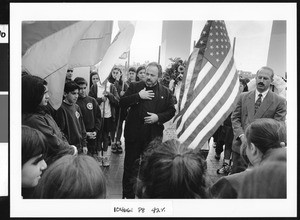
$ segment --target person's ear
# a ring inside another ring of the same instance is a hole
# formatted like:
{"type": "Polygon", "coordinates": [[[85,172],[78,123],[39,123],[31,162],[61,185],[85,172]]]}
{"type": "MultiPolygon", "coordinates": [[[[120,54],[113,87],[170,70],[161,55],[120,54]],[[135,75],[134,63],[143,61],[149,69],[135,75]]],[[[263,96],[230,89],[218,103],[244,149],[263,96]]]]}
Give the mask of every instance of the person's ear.
{"type": "Polygon", "coordinates": [[[254,145],[256,144],[251,143],[250,145],[250,149],[253,156],[258,157],[256,156],[261,157],[262,155],[262,154],[260,150],[254,145]]]}

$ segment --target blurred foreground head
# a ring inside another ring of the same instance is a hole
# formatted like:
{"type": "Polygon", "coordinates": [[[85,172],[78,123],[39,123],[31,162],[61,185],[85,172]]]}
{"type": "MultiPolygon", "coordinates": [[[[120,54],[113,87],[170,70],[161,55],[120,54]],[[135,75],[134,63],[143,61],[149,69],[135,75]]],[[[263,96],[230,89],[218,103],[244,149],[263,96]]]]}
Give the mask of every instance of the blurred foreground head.
{"type": "Polygon", "coordinates": [[[275,149],[281,148],[286,145],[286,127],[284,122],[281,122],[274,119],[268,118],[262,118],[254,120],[245,130],[246,143],[242,146],[241,151],[242,155],[246,154],[249,160],[253,166],[256,166],[272,155],[275,149]]]}
{"type": "Polygon", "coordinates": [[[156,141],[156,142],[150,144],[146,152],[145,152],[143,161],[142,161],[140,173],[136,188],[138,197],[143,198],[207,198],[206,189],[206,181],[205,177],[206,171],[206,165],[204,160],[200,154],[193,151],[185,146],[181,145],[179,141],[173,139],[163,142],[156,141]]]}
{"type": "Polygon", "coordinates": [[[98,164],[93,157],[86,155],[79,155],[75,156],[71,155],[65,155],[51,164],[45,172],[40,181],[34,192],[34,198],[55,199],[87,199],[106,198],[106,184],[104,175],[101,169],[98,164]]]}

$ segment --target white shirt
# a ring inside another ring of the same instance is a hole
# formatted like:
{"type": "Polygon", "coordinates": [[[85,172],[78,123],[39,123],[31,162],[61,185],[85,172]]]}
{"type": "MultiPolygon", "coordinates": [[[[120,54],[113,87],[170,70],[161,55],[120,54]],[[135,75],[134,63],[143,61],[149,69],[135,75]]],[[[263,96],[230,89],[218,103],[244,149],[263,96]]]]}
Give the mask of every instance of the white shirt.
{"type": "MultiPolygon", "coordinates": [[[[108,97],[105,102],[103,102],[99,105],[101,112],[102,116],[103,114],[105,119],[106,118],[110,118],[112,116],[111,113],[111,109],[108,97]],[[104,109],[104,115],[103,113],[103,107],[104,109]],[[105,103],[105,107],[103,106],[105,103]]],[[[97,82],[97,96],[98,98],[102,98],[103,97],[103,93],[105,89],[105,85],[104,84],[100,84],[100,82],[97,82]]],[[[108,92],[110,87],[110,83],[108,82],[107,81],[106,90],[108,92]]]]}
{"type": "Polygon", "coordinates": [[[265,91],[262,93],[258,92],[258,91],[256,88],[255,95],[255,103],[257,101],[259,93],[260,94],[262,94],[261,98],[261,102],[263,102],[263,101],[269,90],[269,89],[265,91]]]}

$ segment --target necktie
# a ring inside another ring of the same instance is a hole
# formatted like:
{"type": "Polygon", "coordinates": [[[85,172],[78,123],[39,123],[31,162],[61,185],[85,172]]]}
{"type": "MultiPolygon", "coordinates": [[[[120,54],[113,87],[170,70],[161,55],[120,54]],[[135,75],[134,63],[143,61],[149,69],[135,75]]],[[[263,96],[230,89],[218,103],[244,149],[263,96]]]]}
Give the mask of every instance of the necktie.
{"type": "Polygon", "coordinates": [[[262,98],[261,99],[262,95],[263,94],[259,94],[258,97],[257,101],[255,103],[255,112],[256,114],[257,110],[261,104],[262,98]]]}

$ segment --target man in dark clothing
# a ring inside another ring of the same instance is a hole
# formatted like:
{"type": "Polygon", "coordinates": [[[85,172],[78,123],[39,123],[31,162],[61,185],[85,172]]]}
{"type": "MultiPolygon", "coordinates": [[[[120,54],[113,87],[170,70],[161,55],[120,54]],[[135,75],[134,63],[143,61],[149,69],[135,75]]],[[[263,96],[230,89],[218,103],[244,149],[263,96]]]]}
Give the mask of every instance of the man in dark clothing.
{"type": "Polygon", "coordinates": [[[126,108],[130,107],[126,121],[124,132],[125,142],[125,154],[123,180],[123,198],[135,198],[134,187],[134,181],[136,178],[136,168],[135,163],[149,143],[157,137],[162,137],[164,128],[163,124],[171,119],[175,114],[174,102],[171,93],[169,89],[159,84],[158,79],[162,73],[161,66],[154,62],[148,64],[146,71],[146,80],[134,83],[131,83],[124,95],[120,100],[120,104],[121,108],[126,108]]]}

